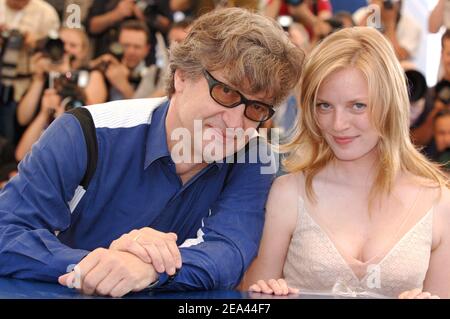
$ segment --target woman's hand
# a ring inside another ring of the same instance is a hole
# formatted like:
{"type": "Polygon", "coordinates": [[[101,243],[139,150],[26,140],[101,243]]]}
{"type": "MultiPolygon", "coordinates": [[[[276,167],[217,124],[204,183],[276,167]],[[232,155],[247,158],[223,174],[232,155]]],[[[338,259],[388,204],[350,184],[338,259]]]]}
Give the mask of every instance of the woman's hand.
{"type": "Polygon", "coordinates": [[[260,280],[259,279],[257,283],[250,286],[249,289],[250,292],[255,292],[268,294],[272,294],[280,296],[291,294],[298,294],[300,289],[289,287],[284,279],[279,279],[277,280],[273,279],[267,280],[269,281],[260,280]]]}
{"type": "Polygon", "coordinates": [[[415,289],[403,292],[397,297],[400,299],[440,299],[440,297],[436,295],[432,295],[431,293],[427,292],[423,292],[422,289],[417,288],[415,289]]]}

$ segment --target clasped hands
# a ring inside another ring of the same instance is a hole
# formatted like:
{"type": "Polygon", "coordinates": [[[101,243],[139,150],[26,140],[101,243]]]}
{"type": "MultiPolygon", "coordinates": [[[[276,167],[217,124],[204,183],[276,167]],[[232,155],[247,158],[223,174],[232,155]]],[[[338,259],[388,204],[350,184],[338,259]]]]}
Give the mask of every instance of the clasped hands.
{"type": "Polygon", "coordinates": [[[160,274],[165,272],[169,275],[174,275],[177,269],[181,269],[182,261],[180,252],[176,243],[177,237],[176,233],[164,233],[148,227],[122,235],[119,239],[112,242],[109,249],[99,248],[90,253],[75,267],[74,271],[59,277],[58,281],[62,285],[79,290],[82,293],[89,295],[95,294],[104,296],[121,297],[130,292],[136,292],[144,289],[157,280],[160,274]]]}

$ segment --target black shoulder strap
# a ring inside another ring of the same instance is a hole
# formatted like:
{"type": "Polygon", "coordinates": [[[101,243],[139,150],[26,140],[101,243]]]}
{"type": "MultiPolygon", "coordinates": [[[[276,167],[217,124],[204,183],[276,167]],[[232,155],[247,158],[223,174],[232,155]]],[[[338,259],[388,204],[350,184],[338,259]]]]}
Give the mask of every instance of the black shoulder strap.
{"type": "Polygon", "coordinates": [[[82,107],[70,109],[67,113],[69,113],[76,117],[80,124],[84,134],[85,140],[87,147],[87,165],[85,174],[80,184],[85,190],[87,190],[89,183],[95,172],[97,164],[98,156],[98,149],[96,131],[94,122],[91,113],[87,109],[82,107]]]}

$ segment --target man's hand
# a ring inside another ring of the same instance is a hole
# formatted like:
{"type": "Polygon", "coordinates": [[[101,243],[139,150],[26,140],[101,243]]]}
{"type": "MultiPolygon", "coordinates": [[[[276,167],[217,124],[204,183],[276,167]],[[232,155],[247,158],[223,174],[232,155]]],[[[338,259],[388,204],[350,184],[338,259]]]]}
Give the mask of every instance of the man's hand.
{"type": "Polygon", "coordinates": [[[27,49],[31,50],[35,49],[38,40],[37,35],[36,35],[31,32],[25,32],[24,35],[24,45],[27,49]]]}
{"type": "Polygon", "coordinates": [[[38,78],[42,80],[44,79],[44,74],[47,73],[51,70],[51,62],[49,58],[45,57],[44,57],[42,53],[38,52],[31,57],[30,64],[32,68],[32,72],[33,72],[35,78],[38,78]]]}
{"type": "Polygon", "coordinates": [[[111,85],[120,92],[125,99],[132,98],[135,92],[134,88],[129,81],[130,70],[123,64],[114,59],[109,63],[107,68],[104,74],[111,85]]]}
{"type": "Polygon", "coordinates": [[[106,70],[105,74],[109,82],[115,87],[120,90],[120,88],[125,87],[123,86],[129,85],[128,79],[130,72],[128,68],[124,65],[116,60],[111,60],[106,70]]]}
{"type": "Polygon", "coordinates": [[[139,257],[144,262],[153,264],[156,270],[160,273],[166,272],[169,275],[174,275],[176,272],[176,268],[180,269],[182,265],[181,255],[176,243],[177,237],[176,233],[168,233],[160,232],[154,229],[146,227],[139,230],[133,230],[132,232],[123,235],[118,239],[112,242],[109,249],[127,252],[139,257]]]}
{"type": "Polygon", "coordinates": [[[73,287],[73,283],[78,281],[79,286],[75,287],[81,292],[88,295],[96,294],[106,296],[121,297],[130,292],[137,292],[142,290],[158,279],[158,275],[152,265],[145,263],[135,256],[128,253],[99,248],[89,254],[77,265],[78,271],[63,275],[58,280],[60,284],[69,287],[73,287]],[[80,278],[75,277],[77,272],[80,278]]]}
{"type": "Polygon", "coordinates": [[[136,18],[141,21],[145,22],[146,18],[144,14],[144,13],[141,8],[140,8],[136,5],[135,4],[133,11],[133,13],[135,17],[136,18]]]}
{"type": "Polygon", "coordinates": [[[123,20],[123,19],[134,15],[135,9],[135,5],[133,0],[121,0],[117,5],[114,10],[121,20],[123,20]]]}
{"type": "Polygon", "coordinates": [[[52,116],[56,117],[64,113],[64,109],[61,105],[61,98],[57,93],[55,89],[47,89],[44,93],[41,104],[41,108],[40,113],[49,118],[52,116]]]}
{"type": "Polygon", "coordinates": [[[119,61],[114,57],[110,54],[106,53],[107,54],[104,54],[95,59],[91,60],[91,62],[89,62],[89,67],[92,69],[96,69],[100,68],[101,73],[102,72],[104,72],[107,70],[103,70],[104,66],[108,66],[111,63],[119,63],[119,61]]]}

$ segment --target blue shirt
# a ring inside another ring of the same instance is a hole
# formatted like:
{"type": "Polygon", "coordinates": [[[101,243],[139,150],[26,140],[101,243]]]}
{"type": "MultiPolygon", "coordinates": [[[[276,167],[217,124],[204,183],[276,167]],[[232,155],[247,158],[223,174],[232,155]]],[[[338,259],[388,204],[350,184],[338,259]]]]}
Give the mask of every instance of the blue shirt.
{"type": "Polygon", "coordinates": [[[237,284],[251,261],[256,255],[262,231],[266,198],[273,178],[273,174],[261,174],[262,163],[214,163],[209,165],[183,185],[176,171],[167,146],[165,120],[169,102],[161,99],[143,99],[112,102],[88,107],[95,123],[98,146],[98,163],[89,187],[79,201],[79,184],[87,168],[86,144],[79,121],[72,114],[65,114],[52,123],[19,166],[19,174],[8,183],[0,194],[0,276],[53,281],[66,272],[69,265],[77,263],[92,250],[101,247],[108,248],[112,241],[134,229],[149,227],[165,232],[175,232],[178,237],[183,264],[175,279],[169,282],[165,274],[160,275],[160,289],[176,290],[230,288],[237,284]]]}

